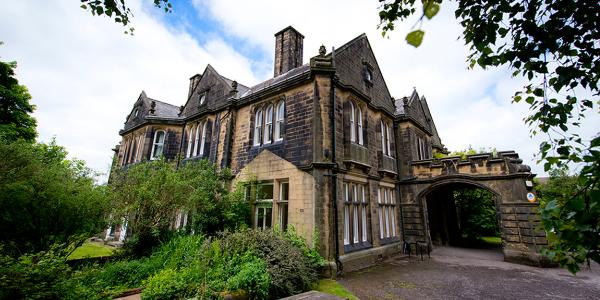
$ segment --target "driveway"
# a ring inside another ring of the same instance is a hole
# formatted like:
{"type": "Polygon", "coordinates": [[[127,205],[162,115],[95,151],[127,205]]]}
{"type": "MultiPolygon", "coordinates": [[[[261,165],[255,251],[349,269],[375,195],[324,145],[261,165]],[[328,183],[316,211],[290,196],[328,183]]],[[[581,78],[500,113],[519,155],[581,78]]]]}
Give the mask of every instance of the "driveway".
{"type": "Polygon", "coordinates": [[[337,281],[362,300],[369,299],[600,299],[600,265],[593,264],[591,270],[586,268],[574,276],[564,269],[554,268],[538,268],[503,262],[502,253],[497,250],[482,250],[442,247],[438,247],[431,253],[431,260],[426,257],[422,261],[414,256],[409,259],[403,256],[394,257],[374,267],[349,274],[337,281]]]}

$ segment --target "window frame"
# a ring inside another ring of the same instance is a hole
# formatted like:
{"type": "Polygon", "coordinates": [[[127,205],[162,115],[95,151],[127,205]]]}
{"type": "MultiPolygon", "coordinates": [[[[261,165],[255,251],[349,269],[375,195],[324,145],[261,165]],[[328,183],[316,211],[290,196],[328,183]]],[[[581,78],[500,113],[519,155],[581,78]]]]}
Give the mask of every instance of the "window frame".
{"type": "Polygon", "coordinates": [[[273,106],[274,105],[270,104],[264,109],[264,118],[263,139],[262,143],[263,145],[270,144],[273,142],[273,106]]]}
{"type": "Polygon", "coordinates": [[[355,111],[355,106],[353,102],[351,101],[349,101],[350,105],[350,142],[355,143],[356,143],[356,130],[355,111]]]}
{"type": "Polygon", "coordinates": [[[263,110],[261,109],[257,109],[254,114],[254,125],[253,146],[260,146],[262,143],[262,136],[263,128],[262,124],[263,120],[263,110]]]}
{"type": "Polygon", "coordinates": [[[166,131],[161,129],[162,130],[156,130],[154,133],[151,155],[151,160],[159,159],[160,157],[164,155],[164,146],[166,139],[166,131]],[[157,138],[159,133],[162,133],[163,137],[163,139],[161,143],[157,143],[157,138]],[[156,154],[156,150],[159,145],[160,147],[160,153],[158,156],[154,154],[156,154]]]}
{"type": "Polygon", "coordinates": [[[276,143],[283,140],[283,127],[285,123],[285,101],[281,100],[282,101],[279,101],[276,107],[275,129],[274,139],[276,143]]]}
{"type": "Polygon", "coordinates": [[[358,138],[357,138],[359,146],[360,145],[364,145],[363,130],[363,117],[362,108],[361,110],[360,106],[357,106],[358,113],[357,124],[357,134],[358,138]]]}
{"type": "Polygon", "coordinates": [[[363,249],[371,247],[369,225],[370,227],[370,213],[369,204],[366,191],[368,190],[368,185],[364,183],[345,181],[343,184],[343,239],[345,250],[347,252],[363,249]]]}
{"type": "Polygon", "coordinates": [[[208,120],[204,120],[202,123],[202,132],[200,142],[200,147],[199,151],[198,156],[204,156],[206,139],[207,136],[206,135],[208,120]]]}
{"type": "Polygon", "coordinates": [[[200,130],[201,122],[197,122],[195,128],[196,126],[196,129],[194,139],[194,145],[192,153],[193,158],[194,157],[198,156],[198,148],[200,136],[200,130]]]}
{"type": "Polygon", "coordinates": [[[193,142],[194,127],[193,126],[190,126],[189,130],[188,128],[188,145],[186,154],[186,158],[190,158],[192,154],[193,142]]]}
{"type": "Polygon", "coordinates": [[[277,204],[278,216],[278,224],[279,228],[283,231],[287,230],[289,222],[289,187],[290,189],[289,181],[285,180],[280,180],[282,181],[278,181],[279,192],[277,204]],[[286,199],[284,199],[284,185],[287,185],[287,193],[285,196],[286,199]],[[285,218],[285,223],[284,221],[285,218]]]}
{"type": "Polygon", "coordinates": [[[397,240],[399,238],[397,229],[396,227],[397,223],[396,208],[397,204],[395,198],[395,189],[385,186],[380,185],[378,189],[378,209],[377,207],[378,215],[380,233],[379,235],[381,243],[385,243],[397,240]]]}

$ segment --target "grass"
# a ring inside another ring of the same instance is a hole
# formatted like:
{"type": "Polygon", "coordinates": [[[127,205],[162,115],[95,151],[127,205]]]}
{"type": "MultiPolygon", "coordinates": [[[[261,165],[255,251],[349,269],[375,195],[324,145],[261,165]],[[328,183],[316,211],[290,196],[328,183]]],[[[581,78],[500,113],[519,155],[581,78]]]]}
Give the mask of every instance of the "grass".
{"type": "Polygon", "coordinates": [[[492,245],[501,245],[502,243],[502,241],[500,237],[488,236],[490,237],[481,237],[481,239],[484,243],[492,245]]]}
{"type": "Polygon", "coordinates": [[[115,249],[114,247],[103,245],[102,244],[86,242],[82,245],[76,249],[71,254],[68,258],[70,260],[85,258],[90,257],[95,257],[108,256],[112,255],[112,254],[115,249]]]}
{"type": "Polygon", "coordinates": [[[356,300],[360,300],[344,287],[334,280],[328,279],[320,279],[313,287],[314,290],[329,294],[334,295],[341,297],[345,299],[356,300]]]}

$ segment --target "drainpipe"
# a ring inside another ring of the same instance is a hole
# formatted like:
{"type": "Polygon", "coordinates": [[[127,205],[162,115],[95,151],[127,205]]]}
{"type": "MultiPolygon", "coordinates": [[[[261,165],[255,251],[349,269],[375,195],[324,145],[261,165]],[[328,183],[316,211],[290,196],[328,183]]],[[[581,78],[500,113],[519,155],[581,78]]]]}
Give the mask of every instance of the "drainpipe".
{"type": "MultiPolygon", "coordinates": [[[[337,196],[338,192],[337,187],[337,173],[338,169],[336,155],[336,126],[335,113],[336,109],[335,92],[334,82],[335,78],[335,72],[331,75],[330,82],[330,96],[331,106],[330,119],[332,131],[331,133],[332,139],[332,161],[334,165],[331,176],[332,180],[332,206],[334,214],[334,228],[335,250],[335,261],[337,270],[336,275],[340,276],[343,270],[343,266],[339,258],[339,229],[338,222],[339,218],[338,213],[337,196]]],[[[335,70],[335,48],[332,48],[332,66],[335,70]]]]}
{"type": "MultiPolygon", "coordinates": [[[[398,180],[402,177],[400,170],[401,164],[399,160],[400,160],[399,151],[399,146],[397,142],[397,138],[396,134],[398,131],[398,125],[396,121],[394,120],[393,126],[394,132],[393,136],[394,138],[394,142],[396,153],[395,152],[396,157],[397,173],[397,180],[398,180]]],[[[396,192],[398,196],[397,200],[398,208],[399,206],[401,233],[403,242],[406,242],[403,215],[403,207],[401,202],[401,198],[399,185],[396,184],[396,192]]]]}
{"type": "Polygon", "coordinates": [[[180,164],[181,158],[181,153],[183,145],[185,132],[186,123],[185,122],[182,126],[182,131],[179,148],[177,155],[176,170],[178,170],[180,164]]]}

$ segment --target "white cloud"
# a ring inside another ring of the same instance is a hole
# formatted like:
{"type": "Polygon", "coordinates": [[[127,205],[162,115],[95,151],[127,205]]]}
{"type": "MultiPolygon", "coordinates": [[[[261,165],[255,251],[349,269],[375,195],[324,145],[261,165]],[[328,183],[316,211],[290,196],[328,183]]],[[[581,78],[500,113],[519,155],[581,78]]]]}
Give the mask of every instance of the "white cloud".
{"type": "Polygon", "coordinates": [[[127,1],[135,13],[134,24],[136,28],[134,37],[123,34],[120,26],[102,17],[92,17],[71,0],[55,1],[30,1],[0,2],[0,37],[5,43],[0,49],[1,60],[14,60],[18,62],[17,77],[30,91],[37,109],[34,114],[38,121],[39,140],[47,141],[55,135],[59,144],[66,146],[72,156],[86,160],[89,166],[99,171],[107,172],[112,156],[111,148],[120,141],[118,132],[141,90],[145,90],[149,96],[177,105],[185,104],[189,76],[203,71],[207,63],[211,63],[224,75],[245,82],[257,82],[250,68],[251,62],[236,51],[234,47],[217,38],[205,41],[201,45],[185,32],[167,30],[165,26],[147,14],[138,0],[127,1]]]}

